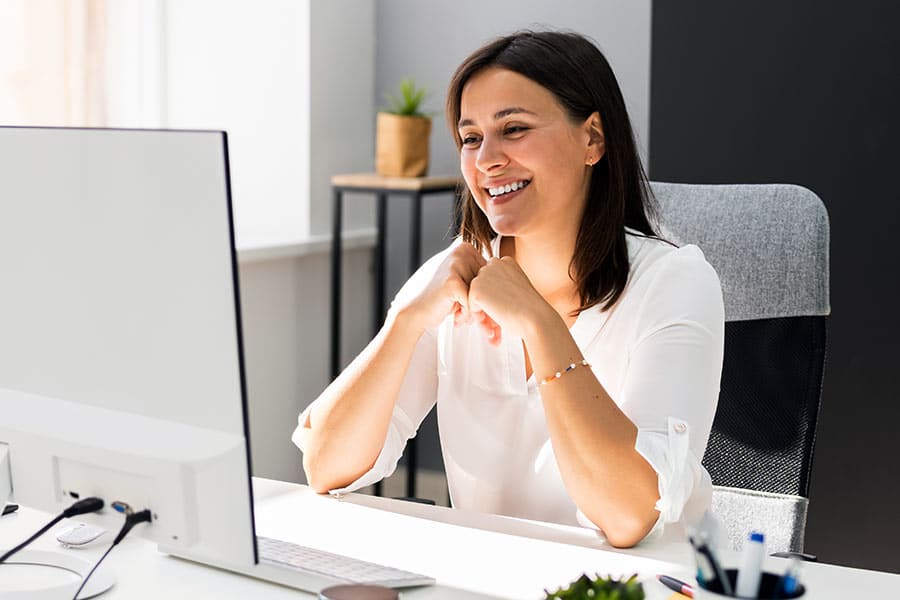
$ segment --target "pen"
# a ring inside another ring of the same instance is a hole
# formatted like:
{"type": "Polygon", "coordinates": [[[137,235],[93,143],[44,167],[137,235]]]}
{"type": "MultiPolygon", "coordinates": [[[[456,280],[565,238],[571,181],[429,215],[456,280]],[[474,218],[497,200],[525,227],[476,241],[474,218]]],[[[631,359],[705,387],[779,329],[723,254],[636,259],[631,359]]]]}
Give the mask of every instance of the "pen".
{"type": "Polygon", "coordinates": [[[696,578],[701,587],[707,588],[709,582],[715,578],[715,574],[703,555],[698,550],[699,544],[693,536],[689,536],[690,543],[695,553],[695,560],[697,568],[696,578]]]}
{"type": "Polygon", "coordinates": [[[699,543],[693,536],[689,536],[689,541],[694,549],[698,566],[698,583],[705,588],[709,589],[709,582],[715,579],[719,581],[724,595],[729,596],[733,596],[733,589],[727,575],[721,567],[707,543],[704,541],[699,543]]]}
{"type": "Polygon", "coordinates": [[[761,580],[762,566],[765,554],[765,543],[764,534],[757,532],[752,532],[742,548],[740,565],[737,576],[735,591],[736,597],[755,599],[758,595],[761,580]]]}
{"type": "Polygon", "coordinates": [[[798,575],[801,562],[800,558],[794,557],[783,576],[779,580],[776,586],[776,590],[774,598],[779,599],[788,598],[792,598],[796,592],[797,588],[799,584],[798,575]]]}
{"type": "Polygon", "coordinates": [[[664,585],[671,590],[679,593],[690,598],[694,597],[693,587],[687,583],[673,577],[665,575],[657,575],[657,579],[664,585]]]}

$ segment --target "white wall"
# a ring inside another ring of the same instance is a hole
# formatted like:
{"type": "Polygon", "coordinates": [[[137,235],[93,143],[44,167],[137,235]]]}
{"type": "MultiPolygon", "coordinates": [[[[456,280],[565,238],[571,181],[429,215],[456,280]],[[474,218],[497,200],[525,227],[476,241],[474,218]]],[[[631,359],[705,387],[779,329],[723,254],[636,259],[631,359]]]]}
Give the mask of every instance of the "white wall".
{"type": "MultiPolygon", "coordinates": [[[[316,235],[331,231],[331,176],[336,174],[374,171],[374,135],[375,109],[371,101],[374,91],[376,0],[336,0],[320,1],[310,0],[310,150],[309,211],[310,233],[316,235]]],[[[371,227],[374,222],[373,202],[346,202],[344,217],[345,229],[351,230],[371,227]]]]}
{"type": "MultiPolygon", "coordinates": [[[[237,238],[240,247],[294,243],[309,236],[330,231],[331,205],[330,179],[333,174],[372,170],[374,108],[371,101],[374,91],[374,0],[334,0],[327,2],[280,0],[252,3],[241,0],[160,0],[161,40],[161,124],[169,128],[227,128],[229,135],[237,238]]],[[[372,203],[355,203],[344,216],[347,230],[372,227],[372,203]]]]}
{"type": "Polygon", "coordinates": [[[190,0],[164,2],[161,49],[165,75],[162,85],[162,126],[174,128],[210,128],[228,130],[236,231],[239,245],[294,241],[307,234],[310,169],[309,126],[309,4],[284,0],[250,3],[239,0],[190,0]]]}

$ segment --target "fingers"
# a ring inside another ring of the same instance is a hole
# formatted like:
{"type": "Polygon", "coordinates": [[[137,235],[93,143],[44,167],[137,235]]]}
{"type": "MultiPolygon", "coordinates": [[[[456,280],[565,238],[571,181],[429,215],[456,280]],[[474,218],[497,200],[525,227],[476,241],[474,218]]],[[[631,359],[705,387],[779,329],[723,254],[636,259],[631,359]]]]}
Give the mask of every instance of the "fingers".
{"type": "Polygon", "coordinates": [[[475,320],[484,333],[491,345],[498,346],[501,342],[501,328],[488,314],[481,310],[479,310],[472,313],[475,320]]]}
{"type": "Polygon", "coordinates": [[[454,267],[457,274],[467,285],[477,276],[481,268],[487,264],[485,258],[470,244],[463,244],[459,246],[454,267]]]}
{"type": "Polygon", "coordinates": [[[452,253],[453,258],[450,268],[451,277],[447,282],[447,288],[453,303],[451,311],[454,316],[454,323],[458,325],[467,324],[472,322],[471,312],[469,304],[469,287],[472,280],[477,276],[479,271],[486,263],[484,257],[471,244],[465,243],[459,245],[452,253]]]}
{"type": "Polygon", "coordinates": [[[450,267],[451,276],[446,282],[446,289],[452,301],[450,312],[453,316],[454,325],[459,326],[463,325],[476,324],[483,332],[490,344],[497,346],[502,342],[501,327],[476,303],[477,294],[473,294],[473,282],[481,273],[484,268],[502,260],[498,258],[485,259],[471,244],[460,244],[453,252],[450,267]]]}
{"type": "Polygon", "coordinates": [[[465,324],[465,321],[462,315],[462,307],[458,302],[454,302],[453,305],[452,311],[454,323],[455,326],[460,326],[465,324]]]}
{"type": "Polygon", "coordinates": [[[469,283],[468,292],[468,307],[473,321],[482,331],[487,338],[490,344],[496,346],[501,343],[501,328],[488,314],[480,304],[479,299],[480,295],[478,289],[482,281],[481,277],[487,268],[498,259],[494,258],[486,260],[479,255],[478,269],[469,283]]]}
{"type": "Polygon", "coordinates": [[[448,281],[450,299],[452,300],[452,306],[451,311],[454,316],[454,323],[457,325],[467,324],[471,322],[471,314],[469,304],[468,293],[469,289],[467,283],[458,278],[448,281]]]}

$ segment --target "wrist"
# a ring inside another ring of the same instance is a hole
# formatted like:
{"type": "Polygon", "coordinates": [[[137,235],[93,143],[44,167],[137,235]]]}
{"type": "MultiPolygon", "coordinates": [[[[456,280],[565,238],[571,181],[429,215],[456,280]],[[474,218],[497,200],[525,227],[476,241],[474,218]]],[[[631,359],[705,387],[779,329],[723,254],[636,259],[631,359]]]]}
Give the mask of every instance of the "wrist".
{"type": "Polygon", "coordinates": [[[541,303],[536,306],[534,310],[529,311],[529,317],[522,326],[522,338],[526,345],[530,347],[539,343],[541,337],[559,328],[563,329],[567,329],[564,320],[551,305],[541,299],[541,303]]]}
{"type": "Polygon", "coordinates": [[[414,337],[417,339],[423,334],[426,328],[425,324],[418,311],[411,305],[399,309],[395,311],[389,311],[385,323],[385,328],[393,332],[414,337]]]}

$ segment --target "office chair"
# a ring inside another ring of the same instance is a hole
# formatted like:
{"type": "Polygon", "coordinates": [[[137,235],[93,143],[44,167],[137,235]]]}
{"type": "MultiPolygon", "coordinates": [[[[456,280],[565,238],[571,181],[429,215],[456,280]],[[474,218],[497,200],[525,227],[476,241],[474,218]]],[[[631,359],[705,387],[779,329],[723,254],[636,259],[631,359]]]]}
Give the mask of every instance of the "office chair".
{"type": "Polygon", "coordinates": [[[719,275],[723,290],[726,317],[723,372],[718,406],[703,463],[714,482],[712,509],[724,525],[732,548],[739,549],[752,529],[765,532],[769,552],[803,552],[809,485],[824,367],[826,328],[825,318],[829,313],[829,224],[825,206],[813,192],[795,185],[689,185],[652,182],[650,186],[658,202],[663,236],[678,244],[696,243],[719,275]]]}

